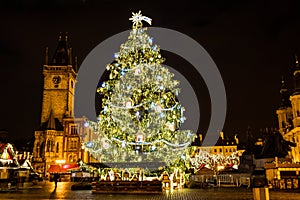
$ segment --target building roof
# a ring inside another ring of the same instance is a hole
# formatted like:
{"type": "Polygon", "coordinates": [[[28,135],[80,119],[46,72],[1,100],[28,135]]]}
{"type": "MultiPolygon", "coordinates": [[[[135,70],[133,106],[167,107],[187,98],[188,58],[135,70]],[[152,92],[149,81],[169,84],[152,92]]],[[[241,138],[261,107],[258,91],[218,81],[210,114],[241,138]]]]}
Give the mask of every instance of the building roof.
{"type": "Polygon", "coordinates": [[[64,66],[71,65],[72,63],[71,54],[71,50],[68,46],[68,35],[65,35],[65,37],[62,37],[61,33],[59,36],[58,44],[52,60],[52,65],[64,66]]]}
{"type": "Polygon", "coordinates": [[[52,113],[51,111],[49,118],[46,122],[42,123],[39,129],[37,129],[41,131],[50,130],[63,131],[64,129],[63,125],[62,124],[59,120],[58,118],[54,118],[52,113]]]}
{"type": "Polygon", "coordinates": [[[49,173],[63,173],[68,172],[68,170],[76,169],[80,169],[79,168],[78,164],[62,164],[62,166],[61,166],[57,164],[54,164],[49,166],[51,167],[46,171],[49,173]]]}

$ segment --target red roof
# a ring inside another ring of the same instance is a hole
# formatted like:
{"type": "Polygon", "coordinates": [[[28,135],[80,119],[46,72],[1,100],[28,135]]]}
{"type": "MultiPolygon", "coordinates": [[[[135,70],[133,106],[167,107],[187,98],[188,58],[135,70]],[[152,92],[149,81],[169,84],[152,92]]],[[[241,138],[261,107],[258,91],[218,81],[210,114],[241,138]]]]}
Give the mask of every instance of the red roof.
{"type": "Polygon", "coordinates": [[[75,169],[79,169],[79,168],[78,164],[63,164],[61,168],[61,172],[67,172],[69,170],[75,169]]]}
{"type": "Polygon", "coordinates": [[[58,165],[50,165],[50,168],[46,171],[50,173],[55,173],[60,172],[60,166],[58,165]]]}
{"type": "Polygon", "coordinates": [[[50,173],[66,172],[69,170],[75,169],[79,169],[79,168],[78,164],[64,164],[61,166],[57,164],[54,164],[49,166],[51,167],[46,171],[50,173]]]}

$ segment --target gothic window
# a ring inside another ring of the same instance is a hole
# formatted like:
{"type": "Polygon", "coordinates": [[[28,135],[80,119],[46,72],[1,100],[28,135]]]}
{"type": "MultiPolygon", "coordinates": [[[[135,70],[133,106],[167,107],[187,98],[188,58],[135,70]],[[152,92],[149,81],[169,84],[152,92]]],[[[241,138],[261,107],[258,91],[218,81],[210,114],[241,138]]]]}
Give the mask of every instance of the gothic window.
{"type": "Polygon", "coordinates": [[[77,160],[77,156],[75,154],[73,157],[73,162],[76,162],[77,160]]]}
{"type": "Polygon", "coordinates": [[[36,145],[36,155],[39,156],[40,154],[40,145],[39,141],[36,145]]]}
{"type": "Polygon", "coordinates": [[[72,135],[77,134],[77,127],[74,125],[72,125],[71,128],[71,132],[70,132],[72,135]]]}
{"type": "Polygon", "coordinates": [[[47,140],[46,151],[46,152],[50,152],[51,150],[51,144],[50,140],[47,140]]]}
{"type": "Polygon", "coordinates": [[[55,150],[55,144],[53,140],[51,140],[51,152],[54,152],[55,150]]]}
{"type": "Polygon", "coordinates": [[[297,117],[300,117],[300,113],[298,109],[296,112],[297,113],[297,117]]]}
{"type": "Polygon", "coordinates": [[[220,148],[219,151],[222,152],[222,148],[220,148]]]}
{"type": "Polygon", "coordinates": [[[59,150],[59,143],[57,141],[56,146],[56,151],[58,154],[59,150]]]}
{"type": "Polygon", "coordinates": [[[41,145],[40,144],[40,148],[39,157],[41,157],[41,159],[44,155],[45,148],[45,144],[43,141],[41,145]]]}
{"type": "Polygon", "coordinates": [[[73,156],[71,154],[69,157],[69,163],[72,163],[73,161],[73,156]]]}
{"type": "Polygon", "coordinates": [[[77,149],[77,140],[70,140],[69,143],[69,148],[72,149],[77,149]]]}

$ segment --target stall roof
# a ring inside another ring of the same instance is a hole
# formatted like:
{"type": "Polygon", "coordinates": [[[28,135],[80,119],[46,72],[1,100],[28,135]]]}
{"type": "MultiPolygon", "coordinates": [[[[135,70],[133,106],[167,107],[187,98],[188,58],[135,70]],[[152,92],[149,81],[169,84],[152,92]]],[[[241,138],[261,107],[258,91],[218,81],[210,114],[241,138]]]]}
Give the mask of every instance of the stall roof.
{"type": "Polygon", "coordinates": [[[79,169],[79,168],[78,164],[64,164],[60,166],[61,165],[56,164],[53,164],[49,166],[51,167],[47,170],[47,172],[52,173],[61,173],[68,172],[68,170],[79,169]]]}

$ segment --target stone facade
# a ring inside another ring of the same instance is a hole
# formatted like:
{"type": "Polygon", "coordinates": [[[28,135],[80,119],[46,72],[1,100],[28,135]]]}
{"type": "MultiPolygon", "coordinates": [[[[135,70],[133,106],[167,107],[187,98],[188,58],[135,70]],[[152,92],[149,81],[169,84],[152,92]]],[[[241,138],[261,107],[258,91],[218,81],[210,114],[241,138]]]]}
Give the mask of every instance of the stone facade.
{"type": "Polygon", "coordinates": [[[68,40],[67,36],[63,39],[60,35],[57,48],[51,63],[48,65],[48,49],[46,52],[46,63],[43,67],[44,84],[42,101],[41,124],[34,134],[35,138],[33,153],[33,167],[39,172],[45,174],[52,164],[65,163],[77,163],[80,159],[84,162],[91,162],[91,157],[81,147],[81,143],[93,133],[90,127],[85,126],[87,119],[84,117],[78,118],[74,118],[74,94],[77,71],[76,62],[73,66],[71,54],[72,49],[68,47],[68,40]]]}

